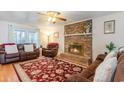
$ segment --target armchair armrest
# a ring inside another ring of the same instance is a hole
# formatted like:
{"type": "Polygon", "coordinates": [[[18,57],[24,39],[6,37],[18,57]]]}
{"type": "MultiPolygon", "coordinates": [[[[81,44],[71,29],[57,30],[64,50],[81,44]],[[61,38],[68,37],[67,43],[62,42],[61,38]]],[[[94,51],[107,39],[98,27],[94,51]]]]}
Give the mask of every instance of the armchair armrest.
{"type": "Polygon", "coordinates": [[[47,48],[42,48],[42,52],[51,52],[52,50],[53,49],[47,48]]]}
{"type": "Polygon", "coordinates": [[[51,50],[51,48],[42,48],[42,50],[51,50]]]}

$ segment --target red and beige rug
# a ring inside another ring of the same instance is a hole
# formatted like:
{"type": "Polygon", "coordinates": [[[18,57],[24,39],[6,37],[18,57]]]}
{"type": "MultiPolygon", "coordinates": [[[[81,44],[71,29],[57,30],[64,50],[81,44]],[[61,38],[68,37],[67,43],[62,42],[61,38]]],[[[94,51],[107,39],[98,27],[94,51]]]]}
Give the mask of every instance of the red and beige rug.
{"type": "Polygon", "coordinates": [[[83,67],[77,65],[62,61],[60,61],[45,57],[40,57],[40,58],[33,60],[26,61],[21,63],[18,63],[13,65],[18,76],[20,80],[20,81],[24,82],[28,82],[32,81],[37,82],[62,82],[68,77],[71,75],[75,74],[80,73],[83,71],[83,67]]]}

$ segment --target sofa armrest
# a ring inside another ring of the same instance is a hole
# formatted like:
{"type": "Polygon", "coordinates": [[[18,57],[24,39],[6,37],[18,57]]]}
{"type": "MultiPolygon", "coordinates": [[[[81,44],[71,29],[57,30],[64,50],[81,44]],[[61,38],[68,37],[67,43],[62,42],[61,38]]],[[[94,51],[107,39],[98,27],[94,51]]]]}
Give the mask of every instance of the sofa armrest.
{"type": "Polygon", "coordinates": [[[103,61],[106,56],[106,54],[99,54],[96,59],[96,60],[100,60],[103,61]]]}
{"type": "Polygon", "coordinates": [[[40,48],[35,48],[34,51],[36,54],[38,58],[40,55],[40,48]]]}
{"type": "Polygon", "coordinates": [[[6,54],[6,52],[4,51],[0,51],[0,54],[6,54]]]}
{"type": "Polygon", "coordinates": [[[40,52],[40,49],[39,48],[35,48],[34,51],[36,52],[40,52]]]}
{"type": "Polygon", "coordinates": [[[74,76],[72,76],[68,78],[63,82],[93,82],[91,80],[87,79],[84,77],[74,76]]]}
{"type": "Polygon", "coordinates": [[[0,51],[0,63],[5,63],[5,56],[6,52],[4,51],[0,51]]]}

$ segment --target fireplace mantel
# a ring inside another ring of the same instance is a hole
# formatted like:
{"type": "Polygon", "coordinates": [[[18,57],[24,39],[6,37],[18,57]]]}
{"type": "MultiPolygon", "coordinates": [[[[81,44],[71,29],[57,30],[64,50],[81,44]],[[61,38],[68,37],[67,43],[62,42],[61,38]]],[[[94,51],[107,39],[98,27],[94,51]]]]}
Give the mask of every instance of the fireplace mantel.
{"type": "Polygon", "coordinates": [[[63,36],[81,36],[79,35],[85,36],[90,35],[91,37],[92,33],[79,33],[77,34],[66,34],[63,36]]]}

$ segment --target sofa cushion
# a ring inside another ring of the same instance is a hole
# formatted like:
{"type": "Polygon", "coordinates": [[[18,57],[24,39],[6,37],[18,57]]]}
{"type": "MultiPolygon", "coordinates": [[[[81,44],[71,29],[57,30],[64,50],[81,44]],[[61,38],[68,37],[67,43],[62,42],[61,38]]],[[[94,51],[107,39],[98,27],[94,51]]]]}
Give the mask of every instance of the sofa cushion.
{"type": "Polygon", "coordinates": [[[117,64],[117,58],[115,57],[111,58],[107,59],[109,60],[102,61],[104,62],[100,64],[96,70],[94,80],[96,82],[110,82],[112,80],[117,64]]]}
{"type": "Polygon", "coordinates": [[[24,51],[26,52],[30,52],[34,51],[33,44],[29,44],[31,45],[24,45],[24,51]]]}
{"type": "Polygon", "coordinates": [[[7,54],[18,53],[17,45],[5,45],[5,51],[7,54]]]}

